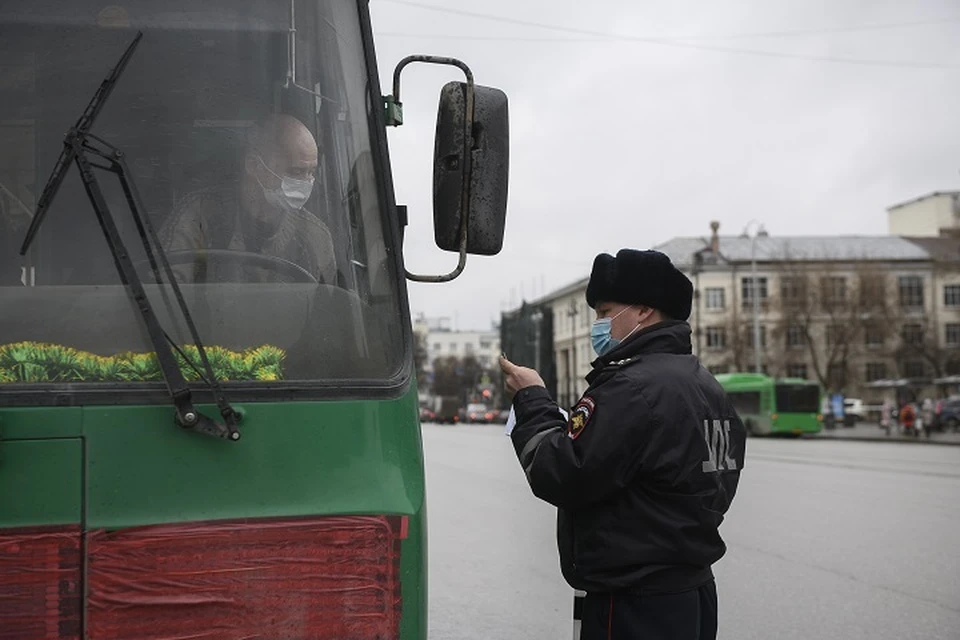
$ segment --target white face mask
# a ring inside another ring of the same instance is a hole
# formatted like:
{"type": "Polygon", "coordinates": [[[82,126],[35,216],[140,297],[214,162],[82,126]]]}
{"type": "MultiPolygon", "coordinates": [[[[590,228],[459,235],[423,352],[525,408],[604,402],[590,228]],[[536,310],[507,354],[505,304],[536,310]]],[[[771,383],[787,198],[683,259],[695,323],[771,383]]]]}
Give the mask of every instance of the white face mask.
{"type": "Polygon", "coordinates": [[[265,169],[281,181],[280,187],[273,189],[267,188],[256,178],[263,191],[266,201],[275,207],[299,210],[305,205],[311,195],[314,184],[314,179],[303,180],[277,174],[257,155],[258,159],[265,169]]]}

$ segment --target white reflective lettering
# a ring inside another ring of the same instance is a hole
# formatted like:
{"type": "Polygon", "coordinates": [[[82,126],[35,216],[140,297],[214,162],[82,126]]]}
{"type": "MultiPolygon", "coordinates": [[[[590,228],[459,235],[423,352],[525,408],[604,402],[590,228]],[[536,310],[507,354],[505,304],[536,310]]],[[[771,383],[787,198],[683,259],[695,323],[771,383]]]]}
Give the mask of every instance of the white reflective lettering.
{"type": "Polygon", "coordinates": [[[730,457],[730,425],[729,420],[703,420],[704,436],[707,448],[707,459],[702,462],[702,471],[706,473],[737,469],[736,460],[730,457]]]}
{"type": "Polygon", "coordinates": [[[707,448],[708,457],[702,464],[702,471],[705,473],[717,471],[716,458],[713,443],[711,426],[709,420],[704,420],[703,424],[704,428],[704,436],[707,448]]]}
{"type": "Polygon", "coordinates": [[[725,434],[725,438],[724,461],[726,469],[732,471],[737,470],[737,464],[735,459],[730,456],[729,446],[730,442],[730,424],[729,420],[724,420],[723,425],[725,434]]]}

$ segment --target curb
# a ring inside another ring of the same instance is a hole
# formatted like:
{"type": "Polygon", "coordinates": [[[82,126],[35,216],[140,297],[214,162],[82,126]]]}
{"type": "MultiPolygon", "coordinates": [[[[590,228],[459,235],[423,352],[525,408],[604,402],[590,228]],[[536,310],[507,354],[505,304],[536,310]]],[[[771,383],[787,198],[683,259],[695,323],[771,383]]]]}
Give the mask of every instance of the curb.
{"type": "Polygon", "coordinates": [[[803,439],[809,440],[830,441],[865,442],[899,443],[912,444],[939,445],[944,446],[960,446],[960,441],[946,441],[934,439],[918,438],[889,437],[883,436],[864,436],[860,437],[854,436],[811,435],[810,435],[803,439]]]}

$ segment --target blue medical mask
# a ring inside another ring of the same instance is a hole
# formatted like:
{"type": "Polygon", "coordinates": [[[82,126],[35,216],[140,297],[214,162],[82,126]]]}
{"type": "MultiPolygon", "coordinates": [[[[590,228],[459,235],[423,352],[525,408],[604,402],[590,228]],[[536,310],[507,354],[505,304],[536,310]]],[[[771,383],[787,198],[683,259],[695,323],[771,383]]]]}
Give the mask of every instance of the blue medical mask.
{"type": "MultiPolygon", "coordinates": [[[[612,318],[603,318],[595,321],[591,328],[591,339],[593,347],[598,356],[603,356],[623,342],[612,337],[611,332],[611,326],[612,320],[620,316],[630,307],[628,306],[623,309],[612,318]]],[[[629,333],[633,334],[633,330],[629,333]]]]}
{"type": "Polygon", "coordinates": [[[602,356],[617,346],[621,342],[612,337],[611,332],[611,318],[603,318],[594,322],[591,329],[591,335],[592,345],[594,350],[598,356],[602,356]]]}

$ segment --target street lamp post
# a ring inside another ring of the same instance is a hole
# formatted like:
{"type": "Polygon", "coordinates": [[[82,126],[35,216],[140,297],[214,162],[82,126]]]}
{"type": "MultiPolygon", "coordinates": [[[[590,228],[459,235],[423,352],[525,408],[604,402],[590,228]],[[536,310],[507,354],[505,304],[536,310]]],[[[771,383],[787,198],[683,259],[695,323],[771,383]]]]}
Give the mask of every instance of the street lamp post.
{"type": "Polygon", "coordinates": [[[541,324],[543,317],[542,313],[538,308],[530,317],[532,322],[534,323],[535,335],[534,369],[539,372],[541,369],[541,324]]]}
{"type": "Polygon", "coordinates": [[[693,257],[692,274],[694,278],[695,326],[694,332],[696,349],[696,354],[699,358],[702,352],[701,347],[701,304],[700,273],[703,268],[703,249],[694,252],[693,257]]]}
{"type": "Polygon", "coordinates": [[[576,299],[571,299],[568,308],[567,314],[570,319],[571,329],[571,341],[572,362],[571,369],[568,373],[570,384],[571,393],[569,394],[569,398],[568,406],[572,406],[574,400],[578,394],[577,386],[577,332],[576,321],[579,311],[576,299]]]}
{"type": "Polygon", "coordinates": [[[759,317],[759,284],[757,272],[756,253],[756,242],[758,236],[768,236],[762,224],[756,220],[751,220],[744,229],[743,233],[741,237],[746,237],[751,226],[757,225],[757,228],[751,238],[751,286],[753,325],[753,337],[755,361],[755,371],[758,373],[762,372],[762,366],[761,337],[759,317]]]}
{"type": "Polygon", "coordinates": [[[755,371],[758,373],[762,372],[762,360],[760,336],[759,313],[759,288],[755,253],[757,236],[755,232],[751,244],[752,295],[753,315],[754,350],[755,354],[755,371]]]}

